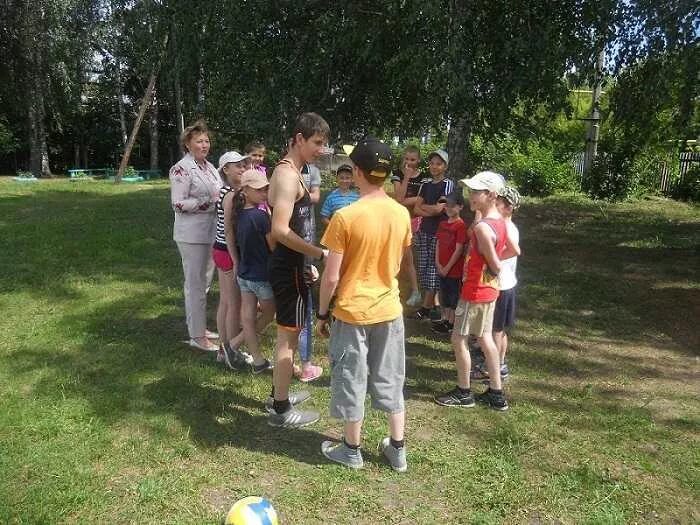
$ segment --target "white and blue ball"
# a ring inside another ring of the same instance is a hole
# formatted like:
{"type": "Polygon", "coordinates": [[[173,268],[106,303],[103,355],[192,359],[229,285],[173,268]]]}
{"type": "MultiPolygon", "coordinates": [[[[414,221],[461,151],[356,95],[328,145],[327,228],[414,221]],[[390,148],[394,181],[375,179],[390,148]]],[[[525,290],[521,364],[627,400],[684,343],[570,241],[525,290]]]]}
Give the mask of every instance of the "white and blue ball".
{"type": "Polygon", "coordinates": [[[232,506],[227,515],[225,521],[225,525],[279,525],[277,513],[270,502],[264,498],[255,496],[249,496],[238,501],[232,506]]]}

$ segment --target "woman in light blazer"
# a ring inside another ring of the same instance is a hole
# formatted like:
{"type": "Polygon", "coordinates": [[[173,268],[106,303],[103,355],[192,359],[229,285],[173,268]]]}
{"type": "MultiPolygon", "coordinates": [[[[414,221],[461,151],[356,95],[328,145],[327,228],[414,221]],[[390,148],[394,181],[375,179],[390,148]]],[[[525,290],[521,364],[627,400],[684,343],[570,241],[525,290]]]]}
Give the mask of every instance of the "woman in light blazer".
{"type": "Polygon", "coordinates": [[[201,350],[215,352],[219,348],[208,339],[217,337],[206,329],[206,299],[207,289],[213,270],[211,251],[215,236],[216,213],[215,206],[222,183],[216,168],[206,160],[210,148],[209,131],[204,122],[198,121],[183,131],[181,143],[186,153],[184,157],[170,169],[171,201],[175,216],[173,238],[177,244],[181,256],[184,275],[184,291],[186,318],[190,346],[201,350]]]}

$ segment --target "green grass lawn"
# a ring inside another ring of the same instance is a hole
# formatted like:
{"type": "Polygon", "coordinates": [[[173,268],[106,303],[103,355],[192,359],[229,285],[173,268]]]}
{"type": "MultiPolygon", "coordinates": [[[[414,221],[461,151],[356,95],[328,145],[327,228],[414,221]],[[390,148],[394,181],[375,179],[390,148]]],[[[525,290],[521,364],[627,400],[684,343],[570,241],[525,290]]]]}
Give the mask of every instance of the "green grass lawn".
{"type": "MultiPolygon", "coordinates": [[[[0,180],[0,523],[219,523],[230,505],[247,494],[269,497],[286,524],[474,523],[700,523],[699,369],[700,341],[700,209],[663,199],[604,206],[576,197],[528,200],[516,220],[521,229],[522,245],[519,324],[512,337],[511,378],[506,386],[512,410],[498,414],[480,406],[466,411],[437,407],[431,396],[454,385],[455,371],[449,343],[415,322],[407,324],[407,385],[409,472],[393,474],[374,449],[387,430],[382,415],[369,411],[365,429],[365,470],[351,471],[325,461],[318,448],[325,436],[339,437],[340,424],[327,416],[328,378],[310,386],[313,406],[323,414],[320,423],[297,431],[277,431],[268,426],[261,402],[269,392],[270,378],[225,371],[211,357],[191,352],[186,346],[179,256],[171,239],[172,219],[167,182],[116,186],[102,182],[42,181],[31,185],[0,180]]],[[[325,344],[317,342],[316,352],[326,366],[325,344]]],[[[273,332],[270,328],[264,347],[269,354],[273,332]]],[[[213,320],[216,292],[209,303],[213,320]]]]}

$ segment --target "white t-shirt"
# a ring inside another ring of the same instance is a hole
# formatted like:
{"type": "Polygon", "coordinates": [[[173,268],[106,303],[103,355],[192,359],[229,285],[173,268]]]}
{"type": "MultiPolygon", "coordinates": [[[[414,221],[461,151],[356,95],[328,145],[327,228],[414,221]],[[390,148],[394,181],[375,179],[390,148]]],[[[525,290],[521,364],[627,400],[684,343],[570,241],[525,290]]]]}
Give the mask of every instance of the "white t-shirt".
{"type": "MultiPolygon", "coordinates": [[[[517,278],[516,274],[517,264],[517,256],[502,260],[501,270],[499,274],[500,290],[509,290],[517,285],[517,278]]],[[[506,225],[507,235],[517,243],[519,244],[519,230],[512,221],[506,221],[506,225]]]]}

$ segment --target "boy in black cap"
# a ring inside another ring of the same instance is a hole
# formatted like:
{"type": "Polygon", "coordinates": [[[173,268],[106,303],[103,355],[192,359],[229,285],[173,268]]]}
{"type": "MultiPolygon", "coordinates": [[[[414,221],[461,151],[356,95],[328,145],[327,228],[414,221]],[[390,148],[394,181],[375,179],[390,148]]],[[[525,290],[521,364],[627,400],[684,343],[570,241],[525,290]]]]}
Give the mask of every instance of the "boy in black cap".
{"type": "Polygon", "coordinates": [[[321,281],[317,328],[318,333],[330,338],[329,351],[331,366],[331,416],[344,420],[344,438],[342,442],[323,441],[321,451],[329,459],[352,468],[362,468],[363,462],[360,446],[365,397],[368,389],[371,395],[373,407],[388,413],[390,436],[380,441],[380,449],[395,471],[404,472],[407,468],[404,436],[405,416],[403,390],[405,375],[404,325],[397,278],[404,253],[411,245],[410,217],[407,209],[385,194],[384,184],[391,171],[391,149],[377,139],[365,138],[350,154],[353,165],[353,179],[360,193],[360,200],[335,212],[320,243],[330,250],[321,281]],[[335,295],[333,315],[336,319],[329,332],[328,325],[330,300],[335,295]]]}
{"type": "Polygon", "coordinates": [[[467,228],[460,215],[465,205],[461,190],[456,190],[447,196],[445,211],[448,219],[440,221],[436,235],[437,241],[435,252],[435,264],[440,283],[440,301],[442,309],[442,318],[432,323],[432,330],[437,333],[446,334],[452,330],[454,323],[454,312],[459,300],[464,263],[465,246],[467,242],[467,228]]]}

